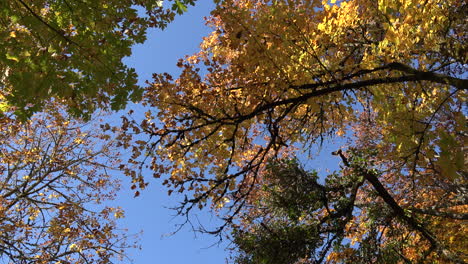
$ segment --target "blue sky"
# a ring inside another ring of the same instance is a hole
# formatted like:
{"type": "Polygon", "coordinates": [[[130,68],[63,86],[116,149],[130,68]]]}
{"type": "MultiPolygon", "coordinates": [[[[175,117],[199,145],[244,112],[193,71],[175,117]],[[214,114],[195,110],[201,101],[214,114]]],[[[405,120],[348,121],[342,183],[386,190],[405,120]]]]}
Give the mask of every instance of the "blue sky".
{"type": "MultiPolygon", "coordinates": [[[[130,184],[123,182],[121,192],[117,198],[116,203],[126,211],[126,217],[120,224],[129,229],[129,233],[135,233],[143,230],[140,242],[142,250],[130,250],[130,257],[135,264],[157,264],[162,263],[179,264],[202,263],[206,264],[217,263],[224,263],[229,254],[225,251],[226,244],[211,246],[219,240],[209,235],[195,234],[188,225],[173,236],[167,235],[176,229],[176,224],[183,222],[182,218],[173,216],[174,212],[168,208],[176,205],[180,197],[174,196],[167,197],[167,190],[162,186],[160,180],[149,179],[150,185],[139,197],[133,199],[133,192],[129,190],[130,184]]],[[[126,60],[127,65],[134,67],[139,75],[140,85],[146,80],[150,80],[153,73],[167,72],[175,75],[179,72],[176,64],[178,59],[197,51],[203,36],[207,35],[211,30],[204,25],[203,17],[208,15],[214,6],[210,0],[198,1],[196,7],[190,7],[186,14],[180,16],[163,31],[153,30],[149,32],[148,40],[143,44],[134,47],[132,56],[126,60]]],[[[216,220],[207,211],[196,213],[201,221],[208,224],[216,220]]]]}

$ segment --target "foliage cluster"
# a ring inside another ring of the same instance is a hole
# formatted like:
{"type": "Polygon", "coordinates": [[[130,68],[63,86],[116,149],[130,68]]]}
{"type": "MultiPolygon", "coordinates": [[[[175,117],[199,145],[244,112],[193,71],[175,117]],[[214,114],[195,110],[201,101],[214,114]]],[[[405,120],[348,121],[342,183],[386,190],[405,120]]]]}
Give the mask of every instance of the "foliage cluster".
{"type": "Polygon", "coordinates": [[[3,112],[9,106],[15,107],[16,115],[24,119],[41,110],[49,98],[55,98],[68,107],[69,112],[77,116],[89,117],[97,107],[106,108],[110,107],[114,110],[122,109],[129,99],[135,101],[141,97],[141,88],[137,86],[137,76],[134,69],[127,67],[122,61],[123,57],[130,56],[132,46],[145,41],[148,28],[163,28],[174,19],[175,13],[183,13],[187,8],[187,4],[194,4],[194,0],[178,0],[172,3],[172,9],[163,7],[163,2],[159,0],[148,0],[144,1],[128,0],[94,1],[42,0],[13,0],[0,2],[0,87],[6,96],[0,103],[3,112]]]}
{"type": "Polygon", "coordinates": [[[207,21],[214,31],[202,41],[199,52],[178,62],[182,72],[176,79],[168,74],[155,74],[153,83],[145,90],[143,103],[158,110],[147,111],[145,120],[125,122],[130,140],[135,130],[150,137],[148,141],[137,143],[138,150],[129,162],[140,162],[153,170],[155,177],[162,177],[169,190],[184,193],[188,196],[177,209],[179,214],[188,216],[193,208],[210,206],[224,220],[224,224],[209,232],[221,235],[232,229],[235,243],[240,248],[240,263],[399,263],[425,262],[459,263],[468,260],[466,249],[467,190],[466,155],[466,95],[468,84],[466,78],[466,4],[461,1],[367,0],[333,1],[309,0],[304,1],[286,0],[221,0],[207,21]],[[348,141],[337,154],[341,159],[342,169],[326,177],[326,184],[319,184],[314,173],[301,170],[299,166],[287,165],[297,156],[338,135],[348,141]]]}

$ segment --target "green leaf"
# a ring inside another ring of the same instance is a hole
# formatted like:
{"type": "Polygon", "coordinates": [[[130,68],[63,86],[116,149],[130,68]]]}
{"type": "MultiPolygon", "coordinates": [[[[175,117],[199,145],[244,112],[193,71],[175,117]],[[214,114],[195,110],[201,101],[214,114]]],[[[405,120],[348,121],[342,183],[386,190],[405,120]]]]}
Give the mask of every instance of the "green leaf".
{"type": "Polygon", "coordinates": [[[186,4],[181,2],[182,1],[176,0],[172,7],[172,10],[176,11],[176,13],[180,15],[187,11],[187,7],[186,4]]]}

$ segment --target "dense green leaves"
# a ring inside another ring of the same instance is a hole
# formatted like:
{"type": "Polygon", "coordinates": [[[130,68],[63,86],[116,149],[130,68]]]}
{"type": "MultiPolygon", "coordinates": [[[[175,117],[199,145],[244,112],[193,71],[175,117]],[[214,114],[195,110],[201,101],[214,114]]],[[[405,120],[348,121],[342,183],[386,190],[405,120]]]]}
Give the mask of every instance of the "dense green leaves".
{"type": "Polygon", "coordinates": [[[137,76],[134,70],[121,63],[123,58],[130,55],[132,45],[145,42],[147,29],[153,27],[163,28],[174,19],[174,11],[180,14],[187,10],[187,4],[194,4],[194,1],[176,1],[172,3],[173,11],[164,7],[161,0],[136,1],[131,0],[90,1],[31,0],[0,1],[0,87],[5,96],[2,101],[15,108],[18,117],[25,118],[42,109],[45,101],[52,98],[68,106],[71,113],[80,116],[87,116],[97,107],[110,107],[115,110],[120,109],[130,100],[138,100],[141,95],[141,90],[136,84],[137,76]]]}
{"type": "Polygon", "coordinates": [[[234,228],[233,233],[233,238],[239,250],[236,263],[263,263],[274,264],[300,263],[312,259],[319,263],[325,259],[328,249],[339,244],[345,238],[346,226],[352,219],[352,215],[354,210],[357,190],[363,183],[363,179],[353,174],[332,174],[326,177],[324,185],[320,183],[316,172],[307,172],[301,167],[295,158],[271,161],[265,176],[266,184],[262,186],[255,208],[249,215],[244,217],[241,225],[234,228]]]}

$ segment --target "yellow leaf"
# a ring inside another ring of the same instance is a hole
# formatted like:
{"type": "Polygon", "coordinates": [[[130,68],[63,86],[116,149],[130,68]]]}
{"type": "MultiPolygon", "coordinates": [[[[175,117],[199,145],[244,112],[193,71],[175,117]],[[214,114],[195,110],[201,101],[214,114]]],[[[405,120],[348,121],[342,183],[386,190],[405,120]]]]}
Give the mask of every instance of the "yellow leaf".
{"type": "Polygon", "coordinates": [[[8,60],[12,60],[16,62],[19,62],[19,58],[16,56],[12,55],[8,53],[7,52],[6,57],[8,60]]]}

